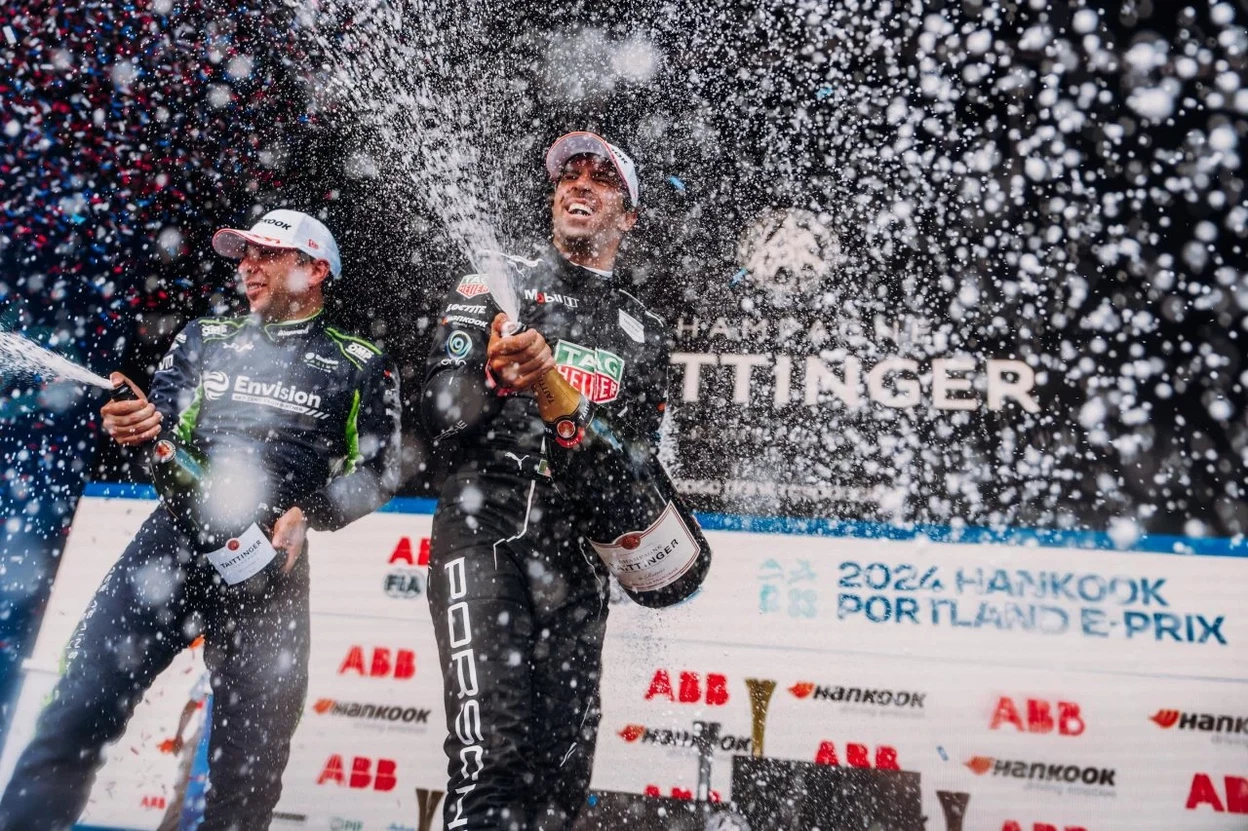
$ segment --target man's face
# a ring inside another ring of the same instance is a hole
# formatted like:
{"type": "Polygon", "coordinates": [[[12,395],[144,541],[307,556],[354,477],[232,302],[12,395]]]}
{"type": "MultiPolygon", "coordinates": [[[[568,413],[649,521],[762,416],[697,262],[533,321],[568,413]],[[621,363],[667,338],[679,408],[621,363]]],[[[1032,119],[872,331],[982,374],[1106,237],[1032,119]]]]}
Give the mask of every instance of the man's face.
{"type": "Polygon", "coordinates": [[[555,238],[571,247],[600,246],[617,243],[636,221],[636,212],[627,207],[626,187],[613,163],[608,159],[596,155],[585,154],[572,157],[564,166],[557,182],[552,207],[552,223],[555,238]]]}
{"type": "Polygon", "coordinates": [[[305,298],[315,279],[313,275],[315,263],[297,250],[273,248],[248,243],[238,269],[239,279],[247,297],[251,312],[269,320],[283,320],[295,305],[305,298]]]}

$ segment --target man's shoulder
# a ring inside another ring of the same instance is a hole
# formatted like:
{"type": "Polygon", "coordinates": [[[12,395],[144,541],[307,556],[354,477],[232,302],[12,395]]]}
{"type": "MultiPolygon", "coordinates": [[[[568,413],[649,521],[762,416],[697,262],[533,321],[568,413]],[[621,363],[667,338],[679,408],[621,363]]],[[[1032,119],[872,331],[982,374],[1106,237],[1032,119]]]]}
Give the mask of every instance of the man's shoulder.
{"type": "Polygon", "coordinates": [[[452,290],[468,298],[474,298],[489,292],[486,270],[495,265],[501,266],[510,279],[523,281],[529,279],[542,269],[543,259],[539,256],[527,257],[498,250],[485,250],[478,253],[475,270],[459,277],[452,290]]]}
{"type": "Polygon", "coordinates": [[[665,319],[651,310],[637,297],[626,289],[616,286],[613,291],[617,296],[621,311],[627,313],[656,325],[664,331],[667,327],[667,323],[665,319]]]}
{"type": "Polygon", "coordinates": [[[362,369],[372,363],[385,360],[383,350],[373,342],[332,325],[326,324],[323,329],[324,335],[343,356],[358,369],[362,369]]]}

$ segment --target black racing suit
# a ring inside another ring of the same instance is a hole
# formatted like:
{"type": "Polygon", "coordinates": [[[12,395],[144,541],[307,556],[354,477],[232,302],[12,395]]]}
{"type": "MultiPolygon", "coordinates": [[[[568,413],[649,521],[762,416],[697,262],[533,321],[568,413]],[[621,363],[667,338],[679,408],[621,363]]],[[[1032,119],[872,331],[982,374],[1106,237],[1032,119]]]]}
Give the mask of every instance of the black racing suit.
{"type": "MultiPolygon", "coordinates": [[[[13,831],[70,828],[83,809],[105,744],[118,738],[152,680],[200,633],[216,696],[210,742],[211,782],[201,829],[265,829],[278,799],[290,741],[306,697],[309,638],[307,556],[286,576],[259,575],[235,586],[225,584],[167,511],[159,507],[147,520],[95,593],[66,651],[66,670],[38,721],[36,735],[21,756],[0,805],[0,828],[13,831]]],[[[264,325],[252,318],[202,319],[191,322],[177,337],[153,379],[149,398],[164,416],[164,427],[193,442],[206,455],[217,492],[266,503],[281,511],[299,505],[314,529],[337,529],[376,508],[398,488],[399,406],[396,374],[376,347],[328,326],[320,315],[300,321],[264,325]]]]}
{"type": "MultiPolygon", "coordinates": [[[[569,827],[587,797],[599,717],[599,681],[609,586],[607,570],[580,537],[578,500],[593,497],[553,483],[545,453],[543,425],[531,394],[500,395],[487,381],[485,359],[491,321],[499,310],[479,275],[468,275],[449,293],[427,366],[421,406],[425,424],[452,462],[433,522],[428,594],[443,671],[448,730],[449,781],[443,817],[446,829],[559,829],[569,827]]],[[[544,334],[566,379],[607,410],[634,439],[649,441],[656,437],[666,403],[668,356],[665,324],[610,278],[572,264],[549,247],[537,260],[507,259],[522,322],[544,334]]]]}

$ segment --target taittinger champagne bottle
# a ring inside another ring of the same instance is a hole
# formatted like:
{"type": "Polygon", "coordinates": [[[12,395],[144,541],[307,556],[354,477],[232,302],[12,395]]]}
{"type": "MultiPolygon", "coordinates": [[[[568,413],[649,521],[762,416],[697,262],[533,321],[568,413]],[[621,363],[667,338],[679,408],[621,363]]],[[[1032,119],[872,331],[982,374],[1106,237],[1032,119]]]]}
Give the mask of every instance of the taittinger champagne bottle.
{"type": "Polygon", "coordinates": [[[641,605],[658,608],[673,605],[690,597],[701,585],[710,567],[711,549],[690,510],[677,493],[661,463],[646,442],[629,439],[610,418],[565,380],[557,369],[552,369],[532,387],[549,437],[554,442],[549,454],[559,483],[576,488],[579,501],[590,513],[590,526],[582,531],[629,597],[641,605]]]}
{"type": "MultiPolygon", "coordinates": [[[[264,571],[273,574],[284,564],[285,558],[279,557],[260,523],[270,525],[276,518],[272,509],[264,505],[258,506],[259,520],[239,519],[213,522],[204,509],[210,483],[205,462],[192,450],[163,429],[148,452],[145,465],[163,505],[195,540],[200,551],[229,585],[239,584],[264,571]]],[[[124,384],[111,392],[112,400],[134,400],[137,396],[124,384]]]]}

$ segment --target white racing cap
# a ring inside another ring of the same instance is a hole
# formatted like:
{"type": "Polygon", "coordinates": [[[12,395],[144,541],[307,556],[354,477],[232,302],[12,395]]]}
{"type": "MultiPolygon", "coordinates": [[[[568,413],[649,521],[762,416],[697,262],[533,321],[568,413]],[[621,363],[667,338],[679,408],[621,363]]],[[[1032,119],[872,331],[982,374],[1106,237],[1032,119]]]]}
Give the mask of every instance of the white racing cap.
{"type": "Polygon", "coordinates": [[[557,180],[564,166],[571,157],[583,154],[590,154],[610,159],[627,187],[632,208],[636,208],[639,203],[639,185],[634,161],[622,150],[595,133],[579,131],[566,134],[557,139],[550,147],[546,156],[545,164],[548,175],[553,180],[557,180]]]}
{"type": "Polygon", "coordinates": [[[211,240],[215,251],[223,256],[234,259],[242,259],[247,243],[271,248],[299,250],[315,259],[324,260],[328,263],[332,276],[336,278],[341,274],[341,260],[338,247],[332,234],[326,226],[316,218],[302,212],[284,209],[267,212],[248,231],[226,228],[218,230],[211,240]]]}

